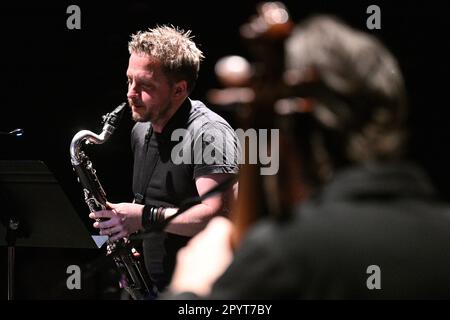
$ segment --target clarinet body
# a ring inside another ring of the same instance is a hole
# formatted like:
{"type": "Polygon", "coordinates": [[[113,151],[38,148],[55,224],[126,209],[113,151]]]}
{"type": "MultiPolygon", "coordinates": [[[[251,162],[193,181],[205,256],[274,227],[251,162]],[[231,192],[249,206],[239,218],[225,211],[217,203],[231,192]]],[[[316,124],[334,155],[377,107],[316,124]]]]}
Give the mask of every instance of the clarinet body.
{"type": "MultiPolygon", "coordinates": [[[[70,147],[71,163],[78,177],[78,180],[82,186],[86,203],[92,212],[106,209],[106,194],[100,183],[95,170],[91,162],[81,147],[82,143],[91,144],[101,144],[107,141],[113,133],[120,121],[127,104],[124,102],[111,112],[103,116],[103,127],[102,132],[98,135],[90,131],[86,130],[79,131],[73,138],[70,147]]],[[[120,284],[130,295],[134,300],[149,299],[156,297],[157,293],[156,287],[151,281],[140,259],[140,255],[132,245],[129,239],[120,239],[119,241],[107,241],[107,255],[112,257],[121,276],[120,284]]]]}

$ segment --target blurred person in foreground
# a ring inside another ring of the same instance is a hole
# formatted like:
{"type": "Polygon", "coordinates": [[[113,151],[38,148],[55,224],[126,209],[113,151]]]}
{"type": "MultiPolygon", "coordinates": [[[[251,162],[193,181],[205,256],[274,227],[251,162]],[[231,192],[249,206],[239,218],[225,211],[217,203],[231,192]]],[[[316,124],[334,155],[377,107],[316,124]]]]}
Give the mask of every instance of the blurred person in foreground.
{"type": "Polygon", "coordinates": [[[307,192],[291,208],[291,213],[287,219],[262,219],[253,225],[235,250],[231,245],[230,238],[234,230],[233,224],[225,218],[216,218],[178,254],[177,266],[169,290],[163,297],[167,299],[188,299],[193,298],[224,299],[405,299],[450,298],[450,207],[439,200],[426,174],[415,165],[404,159],[407,136],[405,126],[407,110],[403,78],[395,58],[380,42],[372,36],[352,28],[335,18],[327,16],[315,16],[298,25],[285,42],[286,56],[285,80],[297,95],[302,97],[291,115],[290,150],[289,163],[284,162],[284,170],[293,168],[290,182],[282,181],[307,192]]]}

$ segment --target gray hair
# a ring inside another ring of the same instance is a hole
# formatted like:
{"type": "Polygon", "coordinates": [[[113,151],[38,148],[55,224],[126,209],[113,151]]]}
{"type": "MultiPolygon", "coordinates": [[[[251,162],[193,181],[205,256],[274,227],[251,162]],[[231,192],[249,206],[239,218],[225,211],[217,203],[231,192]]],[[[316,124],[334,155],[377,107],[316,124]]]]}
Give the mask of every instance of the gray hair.
{"type": "Polygon", "coordinates": [[[400,69],[394,56],[372,35],[353,29],[337,19],[329,16],[317,16],[307,20],[296,27],[286,43],[286,65],[288,73],[297,74],[299,82],[311,80],[301,78],[315,73],[315,82],[322,88],[313,96],[318,102],[314,115],[324,128],[332,132],[336,143],[339,138],[343,154],[351,162],[364,162],[395,158],[402,154],[406,138],[404,127],[407,112],[404,82],[400,69]]]}

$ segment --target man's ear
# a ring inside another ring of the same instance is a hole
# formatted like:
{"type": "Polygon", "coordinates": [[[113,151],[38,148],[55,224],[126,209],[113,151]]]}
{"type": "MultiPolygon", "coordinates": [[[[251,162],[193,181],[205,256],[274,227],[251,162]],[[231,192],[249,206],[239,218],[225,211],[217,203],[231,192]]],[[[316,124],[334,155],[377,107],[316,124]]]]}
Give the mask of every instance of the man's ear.
{"type": "Polygon", "coordinates": [[[184,97],[188,95],[187,84],[188,83],[184,80],[182,80],[180,81],[175,83],[174,88],[174,97],[178,98],[180,97],[184,97]]]}

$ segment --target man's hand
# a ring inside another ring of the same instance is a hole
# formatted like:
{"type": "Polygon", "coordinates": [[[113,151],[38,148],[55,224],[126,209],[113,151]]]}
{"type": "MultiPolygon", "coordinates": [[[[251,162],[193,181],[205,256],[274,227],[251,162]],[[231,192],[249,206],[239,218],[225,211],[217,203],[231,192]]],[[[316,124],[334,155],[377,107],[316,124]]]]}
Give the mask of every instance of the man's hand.
{"type": "Polygon", "coordinates": [[[142,213],[144,205],[132,203],[123,203],[115,204],[107,202],[107,205],[110,210],[104,210],[90,213],[89,217],[93,219],[104,218],[109,219],[104,221],[94,223],[93,227],[100,229],[100,234],[109,236],[111,241],[115,241],[128,236],[133,233],[141,229],[142,229],[142,213]]]}
{"type": "Polygon", "coordinates": [[[212,219],[208,226],[190,241],[187,245],[178,252],[176,268],[170,285],[170,289],[172,293],[191,292],[201,296],[207,296],[210,292],[213,284],[223,273],[232,261],[233,254],[230,239],[231,239],[232,225],[230,221],[223,217],[217,217],[212,219]]]}

